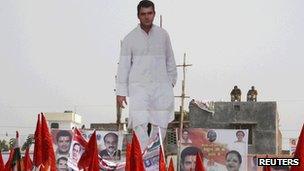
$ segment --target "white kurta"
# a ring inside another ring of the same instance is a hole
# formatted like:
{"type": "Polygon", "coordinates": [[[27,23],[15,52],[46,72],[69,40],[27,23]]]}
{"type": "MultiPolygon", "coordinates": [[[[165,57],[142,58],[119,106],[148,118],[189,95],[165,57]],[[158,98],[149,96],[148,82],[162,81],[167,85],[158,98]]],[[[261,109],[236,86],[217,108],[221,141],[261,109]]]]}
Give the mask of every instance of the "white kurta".
{"type": "Polygon", "coordinates": [[[146,123],[154,124],[164,128],[174,119],[174,100],[173,87],[176,83],[177,75],[176,65],[168,33],[163,29],[155,25],[153,25],[148,35],[139,25],[135,29],[130,32],[124,39],[122,43],[120,58],[118,67],[116,87],[116,94],[122,96],[129,96],[129,125],[131,128],[146,123]]]}

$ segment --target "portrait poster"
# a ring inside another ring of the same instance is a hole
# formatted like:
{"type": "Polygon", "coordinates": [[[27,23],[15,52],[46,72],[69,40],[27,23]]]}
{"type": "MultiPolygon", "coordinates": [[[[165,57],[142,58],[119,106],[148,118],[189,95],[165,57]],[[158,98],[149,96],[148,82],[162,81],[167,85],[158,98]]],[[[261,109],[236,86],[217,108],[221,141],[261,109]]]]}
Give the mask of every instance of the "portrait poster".
{"type": "Polygon", "coordinates": [[[204,160],[204,165],[208,171],[212,171],[214,170],[219,171],[236,170],[243,171],[247,171],[247,164],[248,142],[248,130],[219,129],[213,129],[191,128],[188,129],[184,129],[182,135],[180,139],[181,144],[180,157],[180,167],[181,171],[187,171],[191,169],[193,170],[194,164],[190,162],[193,158],[193,155],[191,153],[197,154],[196,150],[203,156],[204,160]],[[231,164],[232,159],[236,160],[236,164],[231,164]],[[192,159],[189,158],[192,157],[192,159]]]}
{"type": "Polygon", "coordinates": [[[289,147],[290,155],[294,155],[294,151],[295,152],[298,140],[297,138],[289,138],[289,147]]]}
{"type": "Polygon", "coordinates": [[[73,169],[73,171],[79,171],[78,164],[78,162],[80,159],[85,150],[85,147],[88,141],[84,139],[81,132],[78,130],[74,130],[73,139],[71,145],[71,147],[69,153],[68,162],[67,164],[69,168],[73,169]]]}
{"type": "Polygon", "coordinates": [[[70,149],[72,142],[73,138],[73,134],[72,130],[52,130],[51,132],[53,140],[53,146],[55,151],[56,161],[57,170],[64,170],[68,169],[68,164],[67,166],[69,155],[70,149]]]}
{"type": "MultiPolygon", "coordinates": [[[[121,153],[122,151],[123,137],[123,133],[118,131],[96,131],[97,144],[98,146],[100,158],[111,161],[122,161],[122,157],[121,153]]],[[[83,133],[83,137],[88,141],[91,136],[93,132],[93,130],[84,130],[83,133]]]]}

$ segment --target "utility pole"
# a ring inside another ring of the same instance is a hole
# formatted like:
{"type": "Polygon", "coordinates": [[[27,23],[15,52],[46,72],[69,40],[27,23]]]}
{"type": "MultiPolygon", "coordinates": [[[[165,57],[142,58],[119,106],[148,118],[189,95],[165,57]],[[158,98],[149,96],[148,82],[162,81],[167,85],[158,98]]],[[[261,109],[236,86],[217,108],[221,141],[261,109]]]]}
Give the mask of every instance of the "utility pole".
{"type": "MultiPolygon", "coordinates": [[[[181,98],[180,114],[180,118],[179,135],[179,139],[181,139],[182,135],[183,126],[184,118],[184,112],[185,114],[184,107],[184,102],[185,98],[189,98],[189,96],[186,96],[185,91],[185,90],[186,72],[186,67],[192,66],[192,64],[186,64],[186,53],[184,53],[183,62],[183,64],[181,65],[177,65],[177,67],[182,67],[183,69],[183,74],[182,87],[182,91],[181,96],[174,96],[180,98],[181,98]]],[[[178,155],[177,160],[179,164],[180,162],[180,142],[182,141],[179,141],[178,144],[178,155]]],[[[180,168],[178,166],[178,171],[179,171],[180,168]]]]}
{"type": "Polygon", "coordinates": [[[177,97],[181,98],[180,115],[180,127],[179,136],[181,137],[183,127],[184,117],[184,102],[185,98],[189,98],[189,96],[186,96],[185,93],[185,86],[186,76],[185,71],[186,73],[186,67],[192,66],[192,64],[186,64],[186,53],[184,53],[183,64],[181,65],[177,65],[177,67],[182,67],[183,69],[183,74],[182,87],[182,91],[181,96],[174,96],[177,97]]]}

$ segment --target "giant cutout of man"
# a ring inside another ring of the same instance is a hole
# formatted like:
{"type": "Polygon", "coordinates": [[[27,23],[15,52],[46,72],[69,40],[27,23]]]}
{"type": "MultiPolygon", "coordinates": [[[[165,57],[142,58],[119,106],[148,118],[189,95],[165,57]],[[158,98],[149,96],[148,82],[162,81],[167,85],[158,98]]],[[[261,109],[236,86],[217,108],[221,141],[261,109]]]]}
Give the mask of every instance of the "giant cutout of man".
{"type": "Polygon", "coordinates": [[[127,104],[126,96],[128,96],[130,101],[129,110],[129,125],[136,133],[140,141],[142,150],[146,147],[149,142],[149,137],[147,133],[147,126],[150,122],[152,126],[150,137],[154,137],[158,131],[159,126],[161,129],[162,138],[165,137],[166,130],[168,123],[174,119],[174,99],[173,88],[176,83],[177,75],[176,65],[168,33],[163,29],[153,24],[155,13],[154,4],[148,0],[142,0],[137,7],[137,15],[140,22],[137,27],[130,32],[123,40],[121,50],[118,68],[116,88],[117,102],[120,107],[124,108],[124,103],[127,104]]]}

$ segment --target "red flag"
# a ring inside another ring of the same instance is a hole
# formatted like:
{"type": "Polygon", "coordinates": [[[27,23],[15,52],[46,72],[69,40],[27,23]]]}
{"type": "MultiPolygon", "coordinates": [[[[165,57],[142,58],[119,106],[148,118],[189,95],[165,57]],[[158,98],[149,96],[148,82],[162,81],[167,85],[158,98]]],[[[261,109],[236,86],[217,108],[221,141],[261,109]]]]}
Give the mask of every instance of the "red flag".
{"type": "Polygon", "coordinates": [[[25,156],[23,162],[24,167],[25,171],[32,171],[33,165],[33,164],[30,158],[29,152],[29,148],[30,147],[26,148],[25,156]]]}
{"type": "Polygon", "coordinates": [[[86,146],[85,145],[85,150],[80,159],[78,163],[79,170],[80,169],[82,169],[90,171],[99,171],[99,165],[98,150],[96,136],[96,131],[94,131],[94,132],[90,138],[90,139],[86,146]]]}
{"type": "Polygon", "coordinates": [[[11,171],[14,169],[12,168],[13,164],[14,151],[12,148],[10,151],[9,157],[5,165],[5,171],[11,171]]]}
{"type": "Polygon", "coordinates": [[[5,168],[4,162],[2,157],[1,150],[0,151],[0,170],[4,170],[5,168]]]}
{"type": "MultiPolygon", "coordinates": [[[[271,171],[271,170],[270,166],[264,166],[263,169],[263,171],[271,171]]],[[[269,158],[267,154],[265,158],[269,158]]]]}
{"type": "Polygon", "coordinates": [[[271,171],[271,170],[270,166],[264,166],[263,169],[263,171],[271,171]]]}
{"type": "Polygon", "coordinates": [[[45,163],[39,167],[39,171],[50,171],[51,169],[49,162],[47,162],[45,163]]]}
{"type": "Polygon", "coordinates": [[[160,145],[159,156],[159,171],[166,171],[167,169],[166,170],[166,165],[163,153],[162,147],[160,145]]]}
{"type": "Polygon", "coordinates": [[[303,171],[304,169],[304,123],[302,127],[302,128],[298,141],[296,149],[294,154],[294,158],[298,158],[299,160],[299,165],[297,166],[291,166],[291,167],[290,171],[303,171]]]}
{"type": "Polygon", "coordinates": [[[133,130],[133,134],[131,148],[130,160],[129,167],[132,171],[144,171],[145,169],[143,163],[142,153],[141,149],[140,144],[136,135],[134,131],[133,130]]]}
{"type": "Polygon", "coordinates": [[[174,166],[172,158],[172,156],[169,163],[168,171],[174,171],[174,166]]]}
{"type": "Polygon", "coordinates": [[[36,123],[36,128],[34,136],[35,142],[34,146],[33,163],[34,167],[38,168],[42,163],[42,144],[41,129],[40,114],[38,114],[37,125],[36,123]]]}
{"type": "Polygon", "coordinates": [[[74,135],[73,139],[77,141],[81,146],[85,147],[87,145],[87,141],[83,138],[82,133],[77,129],[79,128],[75,128],[74,131],[74,135]]]}
{"type": "Polygon", "coordinates": [[[196,155],[196,160],[195,171],[205,171],[205,169],[203,165],[203,161],[200,154],[198,152],[196,155]]]}
{"type": "Polygon", "coordinates": [[[130,158],[131,160],[131,149],[132,147],[130,143],[128,143],[126,149],[126,162],[125,171],[131,171],[130,164],[130,160],[131,162],[130,158]]]}
{"type": "Polygon", "coordinates": [[[43,155],[42,156],[42,162],[45,167],[48,164],[50,168],[50,171],[56,171],[56,163],[55,154],[53,146],[52,136],[49,131],[49,130],[45,116],[41,112],[41,130],[42,136],[41,134],[42,142],[42,146],[43,146],[42,150],[42,154],[45,154],[43,155]]]}

